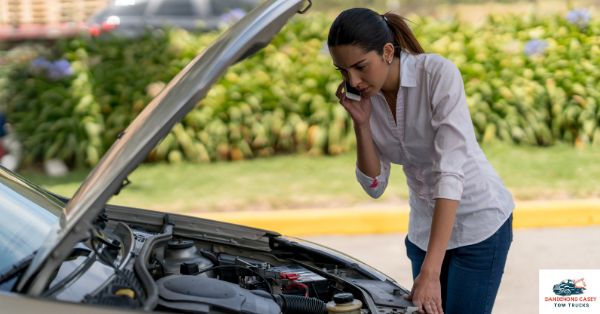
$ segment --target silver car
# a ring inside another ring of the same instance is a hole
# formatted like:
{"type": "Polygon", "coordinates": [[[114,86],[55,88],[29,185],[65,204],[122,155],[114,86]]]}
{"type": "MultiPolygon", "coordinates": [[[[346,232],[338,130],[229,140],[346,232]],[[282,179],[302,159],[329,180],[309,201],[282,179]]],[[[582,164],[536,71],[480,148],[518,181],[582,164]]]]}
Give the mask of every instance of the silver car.
{"type": "Polygon", "coordinates": [[[208,31],[217,29],[224,25],[228,25],[240,18],[246,13],[258,5],[259,0],[129,0],[127,1],[116,1],[92,16],[87,22],[88,33],[93,36],[98,36],[109,33],[127,37],[137,37],[148,31],[169,27],[174,28],[180,28],[191,31],[208,31]]]}
{"type": "Polygon", "coordinates": [[[221,222],[147,210],[108,205],[108,200],[124,186],[128,176],[176,123],[191,111],[228,67],[251,55],[266,45],[290,18],[311,4],[301,0],[269,0],[251,12],[227,31],[211,46],[189,63],[141,113],[118,138],[71,199],[65,199],[45,191],[6,169],[0,168],[0,291],[0,312],[27,313],[115,313],[133,311],[152,311],[182,313],[244,313],[248,314],[309,313],[410,313],[416,309],[404,298],[409,292],[389,277],[355,259],[321,246],[269,231],[221,222]]]}

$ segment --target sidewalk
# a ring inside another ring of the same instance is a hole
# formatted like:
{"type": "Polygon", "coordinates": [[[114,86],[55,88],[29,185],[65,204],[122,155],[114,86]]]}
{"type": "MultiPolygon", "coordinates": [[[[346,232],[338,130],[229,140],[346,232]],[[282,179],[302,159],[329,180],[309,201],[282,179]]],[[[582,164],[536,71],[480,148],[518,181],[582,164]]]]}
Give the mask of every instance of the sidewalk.
{"type": "MultiPolygon", "coordinates": [[[[375,234],[406,232],[408,224],[408,207],[401,207],[396,209],[382,208],[352,208],[279,210],[255,212],[251,211],[216,213],[188,213],[194,216],[244,225],[275,231],[285,235],[296,236],[329,235],[335,234],[340,235],[375,234]]],[[[521,201],[516,202],[513,224],[515,228],[575,227],[582,226],[600,225],[600,199],[584,200],[521,201]]]]}

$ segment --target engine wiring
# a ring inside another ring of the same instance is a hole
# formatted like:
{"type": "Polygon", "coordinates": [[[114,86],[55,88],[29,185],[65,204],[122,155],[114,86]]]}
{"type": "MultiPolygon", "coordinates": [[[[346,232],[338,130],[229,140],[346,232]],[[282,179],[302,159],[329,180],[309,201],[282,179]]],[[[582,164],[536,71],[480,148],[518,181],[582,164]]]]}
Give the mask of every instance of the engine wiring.
{"type": "Polygon", "coordinates": [[[195,275],[197,275],[210,271],[222,269],[233,268],[246,270],[251,272],[255,275],[260,278],[267,288],[269,293],[271,294],[273,293],[272,288],[265,277],[256,271],[252,269],[249,267],[238,265],[217,265],[219,266],[215,266],[204,269],[200,271],[195,275]]]}

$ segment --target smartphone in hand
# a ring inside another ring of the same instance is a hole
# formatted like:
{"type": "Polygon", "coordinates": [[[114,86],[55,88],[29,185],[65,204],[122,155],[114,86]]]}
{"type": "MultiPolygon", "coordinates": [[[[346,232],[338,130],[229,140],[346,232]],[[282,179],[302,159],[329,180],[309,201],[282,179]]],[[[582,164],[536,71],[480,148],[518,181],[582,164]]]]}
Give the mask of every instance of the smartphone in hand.
{"type": "Polygon", "coordinates": [[[353,87],[347,82],[345,82],[345,86],[346,96],[347,98],[356,101],[360,101],[361,99],[360,91],[357,89],[353,87]]]}

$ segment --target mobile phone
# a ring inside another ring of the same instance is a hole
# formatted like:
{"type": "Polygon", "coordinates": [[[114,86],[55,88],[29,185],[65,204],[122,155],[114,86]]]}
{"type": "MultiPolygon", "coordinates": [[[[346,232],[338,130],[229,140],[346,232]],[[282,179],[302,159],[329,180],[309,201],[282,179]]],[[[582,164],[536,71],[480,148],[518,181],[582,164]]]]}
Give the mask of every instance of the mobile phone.
{"type": "Polygon", "coordinates": [[[345,85],[346,97],[352,100],[356,101],[360,101],[361,99],[360,91],[357,89],[353,87],[347,82],[345,82],[345,85]]]}

